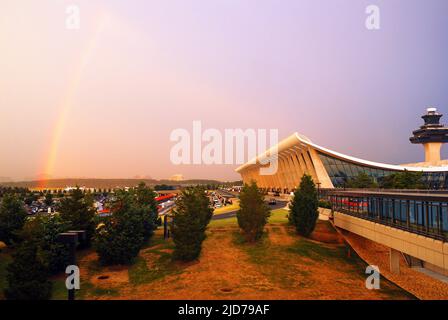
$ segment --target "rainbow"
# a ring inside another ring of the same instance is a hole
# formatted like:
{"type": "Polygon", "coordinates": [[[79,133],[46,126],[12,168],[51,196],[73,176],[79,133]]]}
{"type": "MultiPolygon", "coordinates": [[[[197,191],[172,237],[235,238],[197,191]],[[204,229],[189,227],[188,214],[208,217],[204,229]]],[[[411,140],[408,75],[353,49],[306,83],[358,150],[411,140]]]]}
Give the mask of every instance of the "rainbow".
{"type": "MultiPolygon", "coordinates": [[[[81,83],[82,78],[88,64],[98,44],[98,41],[109,21],[110,17],[108,14],[102,13],[98,17],[96,26],[86,45],[82,51],[79,61],[74,69],[73,75],[69,80],[54,124],[51,131],[51,139],[45,153],[41,172],[48,174],[53,173],[54,167],[58,156],[58,152],[61,140],[70,112],[74,105],[74,100],[81,83]]],[[[41,178],[38,185],[40,189],[45,188],[46,184],[45,178],[41,178]]]]}

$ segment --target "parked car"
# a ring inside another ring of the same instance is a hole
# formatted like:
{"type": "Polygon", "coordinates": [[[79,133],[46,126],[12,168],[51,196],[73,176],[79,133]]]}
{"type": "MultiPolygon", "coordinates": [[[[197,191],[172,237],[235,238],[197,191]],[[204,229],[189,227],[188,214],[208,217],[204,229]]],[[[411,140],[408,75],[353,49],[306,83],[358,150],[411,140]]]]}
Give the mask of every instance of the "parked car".
{"type": "Polygon", "coordinates": [[[271,198],[268,203],[270,205],[276,205],[277,204],[276,199],[272,198],[271,198]]]}

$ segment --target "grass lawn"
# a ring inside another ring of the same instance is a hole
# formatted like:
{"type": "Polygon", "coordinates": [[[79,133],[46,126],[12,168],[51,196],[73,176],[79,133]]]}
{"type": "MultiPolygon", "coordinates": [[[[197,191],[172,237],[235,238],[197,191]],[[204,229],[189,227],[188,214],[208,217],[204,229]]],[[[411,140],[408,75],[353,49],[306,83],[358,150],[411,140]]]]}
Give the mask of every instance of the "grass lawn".
{"type": "MultiPolygon", "coordinates": [[[[172,256],[174,245],[172,239],[164,240],[161,227],[144,247],[132,265],[103,267],[99,264],[96,253],[91,249],[78,252],[77,258],[81,271],[81,289],[76,294],[77,299],[325,299],[413,299],[411,295],[385,279],[381,278],[381,290],[369,290],[365,288],[365,272],[366,264],[352,252],[351,256],[347,256],[347,247],[339,241],[320,243],[318,235],[313,240],[298,236],[292,227],[287,225],[287,209],[273,210],[264,234],[261,240],[254,244],[246,243],[238,228],[236,217],[211,221],[199,260],[186,263],[173,261],[172,256]]],[[[65,273],[53,278],[53,299],[66,299],[65,273]]],[[[328,239],[339,236],[328,221],[319,221],[315,233],[320,236],[331,235],[328,239]]],[[[9,256],[5,251],[0,253],[0,290],[4,284],[4,269],[9,256]]]]}
{"type": "Polygon", "coordinates": [[[235,199],[234,199],[232,204],[230,205],[225,206],[220,208],[216,208],[214,211],[214,215],[217,215],[233,211],[238,210],[239,210],[239,200],[235,199]]]}
{"type": "Polygon", "coordinates": [[[268,223],[273,224],[289,223],[288,222],[288,218],[287,216],[289,212],[288,210],[281,208],[279,209],[273,210],[271,211],[271,215],[269,219],[268,223]]]}

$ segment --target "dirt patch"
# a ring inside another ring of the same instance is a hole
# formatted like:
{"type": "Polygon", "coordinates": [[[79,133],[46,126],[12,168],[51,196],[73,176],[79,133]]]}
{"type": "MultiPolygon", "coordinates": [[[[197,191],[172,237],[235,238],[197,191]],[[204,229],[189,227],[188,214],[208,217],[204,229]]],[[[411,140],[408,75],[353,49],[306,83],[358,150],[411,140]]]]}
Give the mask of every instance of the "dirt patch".
{"type": "MultiPolygon", "coordinates": [[[[301,239],[286,226],[269,225],[267,231],[266,242],[262,245],[249,245],[235,241],[235,237],[241,238],[236,228],[229,228],[226,233],[214,229],[209,231],[199,260],[191,263],[168,262],[170,266],[183,271],[176,274],[170,274],[149,283],[121,286],[117,295],[109,298],[118,299],[287,299],[408,299],[408,294],[390,284],[385,283],[384,290],[366,290],[365,285],[365,266],[357,257],[347,258],[345,247],[338,244],[324,244],[311,240],[301,239]]],[[[141,255],[150,269],[156,265],[157,253],[144,251],[141,255]]],[[[327,233],[322,226],[322,234],[327,233]]],[[[109,297],[101,296],[101,299],[109,297]]]]}
{"type": "Polygon", "coordinates": [[[389,267],[389,248],[380,244],[346,231],[341,230],[344,236],[350,244],[362,258],[370,264],[378,266],[382,274],[392,281],[421,299],[448,299],[448,284],[437,280],[413,269],[407,266],[403,257],[400,257],[400,274],[398,275],[391,273],[389,267]]]}

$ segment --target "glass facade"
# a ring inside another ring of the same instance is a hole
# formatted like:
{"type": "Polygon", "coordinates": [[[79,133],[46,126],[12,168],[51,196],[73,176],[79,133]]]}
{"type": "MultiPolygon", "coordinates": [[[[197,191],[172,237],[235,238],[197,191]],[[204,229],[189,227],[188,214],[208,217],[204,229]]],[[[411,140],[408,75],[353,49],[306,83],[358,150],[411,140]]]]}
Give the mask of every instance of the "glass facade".
{"type": "Polygon", "coordinates": [[[448,236],[448,204],[446,197],[441,201],[426,201],[427,195],[421,194],[421,199],[417,199],[409,197],[404,193],[399,196],[394,196],[383,194],[370,194],[366,191],[364,196],[352,195],[344,191],[331,191],[327,196],[332,205],[333,210],[352,215],[365,219],[391,226],[437,239],[446,240],[448,236]]]}
{"type": "MultiPolygon", "coordinates": [[[[320,158],[332,182],[334,187],[344,187],[347,181],[359,175],[359,173],[363,172],[373,178],[376,182],[380,183],[382,178],[393,173],[400,172],[400,171],[370,167],[364,165],[356,164],[333,157],[323,153],[319,152],[320,158]]],[[[448,172],[423,172],[423,181],[429,189],[448,189],[448,172]]]]}

